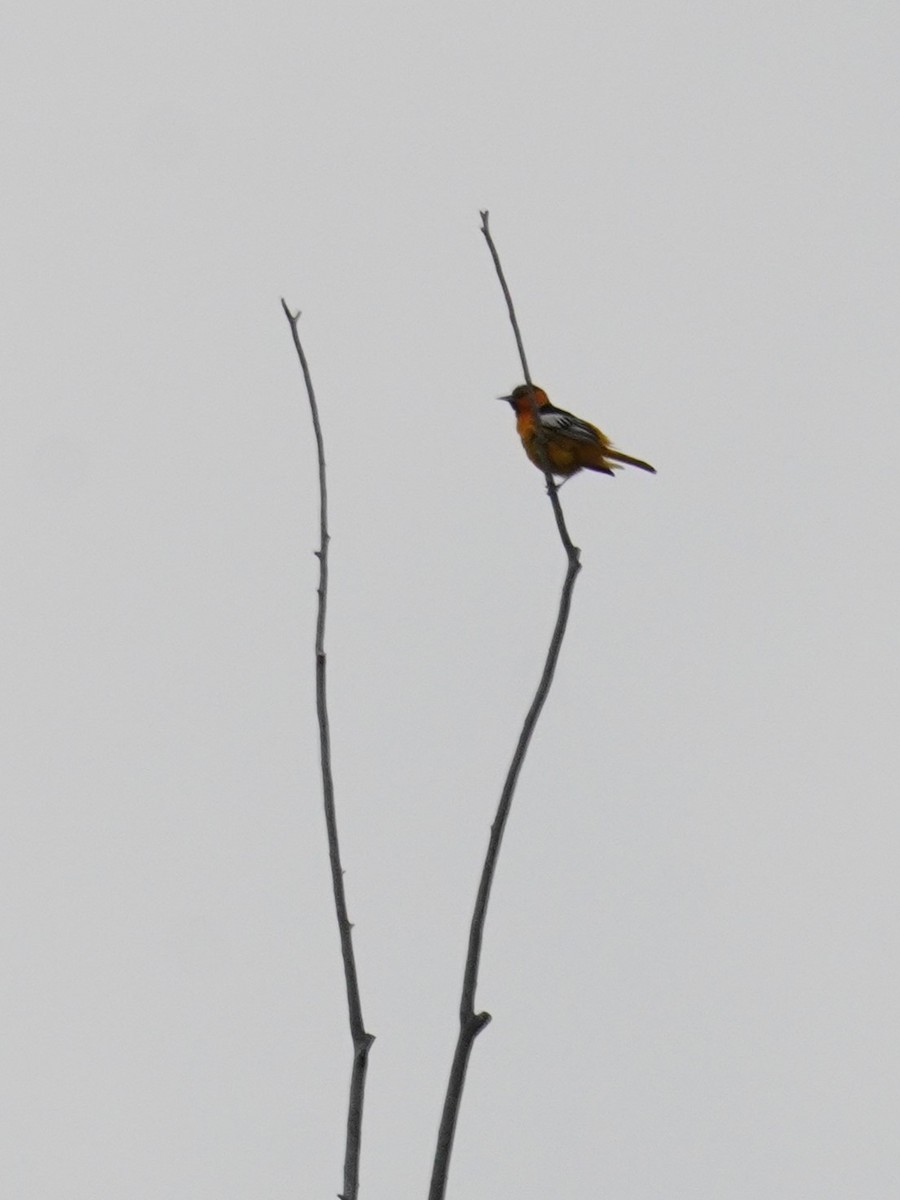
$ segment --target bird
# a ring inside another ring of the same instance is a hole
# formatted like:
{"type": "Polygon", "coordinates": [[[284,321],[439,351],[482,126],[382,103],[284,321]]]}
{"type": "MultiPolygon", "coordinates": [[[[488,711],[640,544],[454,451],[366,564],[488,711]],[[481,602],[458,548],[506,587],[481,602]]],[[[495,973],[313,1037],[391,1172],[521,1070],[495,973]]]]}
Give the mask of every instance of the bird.
{"type": "Polygon", "coordinates": [[[630,465],[655,474],[655,468],[645,461],[617,451],[603,432],[588,422],[553,404],[544,390],[534,385],[523,384],[516,387],[510,395],[498,397],[511,405],[516,414],[517,430],[528,458],[541,470],[545,469],[535,418],[534,407],[544,436],[547,464],[552,475],[570,477],[584,468],[610,475],[622,465],[630,465]]]}

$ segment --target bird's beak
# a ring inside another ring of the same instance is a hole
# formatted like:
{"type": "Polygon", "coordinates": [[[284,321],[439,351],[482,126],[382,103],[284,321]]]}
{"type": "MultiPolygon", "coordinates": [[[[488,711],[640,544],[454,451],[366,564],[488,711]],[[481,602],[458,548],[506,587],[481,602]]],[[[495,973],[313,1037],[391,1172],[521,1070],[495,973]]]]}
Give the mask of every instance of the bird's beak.
{"type": "Polygon", "coordinates": [[[513,398],[512,395],[504,395],[506,396],[501,396],[497,398],[500,401],[511,402],[513,398]]]}

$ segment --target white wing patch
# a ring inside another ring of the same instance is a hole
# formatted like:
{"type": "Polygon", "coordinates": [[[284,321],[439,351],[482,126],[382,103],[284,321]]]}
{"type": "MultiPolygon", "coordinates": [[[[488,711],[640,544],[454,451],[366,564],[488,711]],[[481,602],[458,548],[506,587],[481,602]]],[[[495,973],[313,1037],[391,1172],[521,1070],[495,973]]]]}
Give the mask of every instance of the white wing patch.
{"type": "Polygon", "coordinates": [[[562,410],[549,410],[545,408],[539,411],[540,421],[543,428],[549,432],[558,432],[577,440],[594,443],[598,441],[596,433],[592,427],[573,415],[562,410]]]}

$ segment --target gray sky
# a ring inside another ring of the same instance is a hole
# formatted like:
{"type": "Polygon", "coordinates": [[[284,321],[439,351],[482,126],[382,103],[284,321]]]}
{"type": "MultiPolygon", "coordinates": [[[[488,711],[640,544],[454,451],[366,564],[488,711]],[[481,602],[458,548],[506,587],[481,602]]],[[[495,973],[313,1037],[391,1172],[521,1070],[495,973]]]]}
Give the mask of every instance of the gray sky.
{"type": "Polygon", "coordinates": [[[889,1200],[900,1188],[898,1009],[898,562],[898,23],[894,4],[532,3],[19,5],[4,33],[3,366],[3,742],[3,1194],[25,1200],[294,1200],[338,1191],[350,1054],[321,810],[312,674],[317,529],[314,450],[306,403],[279,296],[298,308],[327,436],[334,543],[329,648],[336,783],[366,1022],[373,1033],[362,1174],[363,1197],[424,1196],[453,1042],[467,923],[495,802],[552,626],[564,562],[539,474],[526,462],[500,394],[519,382],[517,355],[477,217],[485,206],[514,292],[535,380],[660,471],[574,479],[561,494],[584,563],[557,680],[520,784],[493,895],[478,1002],[495,1016],[475,1047],[451,1176],[450,1196],[889,1200]]]}

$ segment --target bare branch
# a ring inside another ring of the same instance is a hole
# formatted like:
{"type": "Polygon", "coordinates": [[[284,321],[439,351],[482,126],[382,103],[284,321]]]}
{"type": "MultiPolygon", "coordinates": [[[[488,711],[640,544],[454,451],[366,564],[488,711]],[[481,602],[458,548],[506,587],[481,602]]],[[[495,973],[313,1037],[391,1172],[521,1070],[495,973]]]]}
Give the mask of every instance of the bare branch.
{"type": "MultiPolygon", "coordinates": [[[[475,998],[488,902],[502,840],[520,771],[533,733],[551,686],[568,620],[574,586],[580,567],[580,552],[569,537],[554,481],[550,472],[545,446],[542,442],[543,465],[559,534],[567,556],[567,570],[562,589],[557,617],[539,684],[525,719],[504,784],[491,832],[471,922],[459,1013],[460,1025],[439,1130],[428,1200],[444,1200],[455,1133],[469,1059],[475,1039],[491,1018],[487,1012],[475,1013],[475,998]]],[[[481,212],[483,232],[493,259],[506,301],[521,360],[526,383],[531,384],[524,349],[512,300],[488,226],[488,212],[481,212]]]]}
{"type": "Polygon", "coordinates": [[[343,1190],[339,1200],[357,1200],[359,1185],[359,1167],[365,1082],[369,1050],[375,1038],[364,1027],[352,939],[352,927],[347,910],[339,845],[331,761],[330,733],[326,697],[326,659],[324,641],[328,578],[328,555],[327,492],[323,436],[310,372],[298,333],[299,311],[293,315],[283,299],[281,303],[289,324],[306,386],[317,448],[320,500],[320,548],[315,552],[319,562],[318,609],[315,644],[317,712],[320,736],[320,751],[324,805],[333,889],[345,978],[350,1028],[353,1044],[353,1060],[348,1108],[343,1190]]]}
{"type": "Polygon", "coordinates": [[[489,214],[488,210],[481,210],[480,215],[482,223],[481,230],[486,240],[507,305],[509,316],[519,353],[525,382],[530,386],[532,385],[523,342],[512,299],[497,251],[489,230],[489,214]]]}

